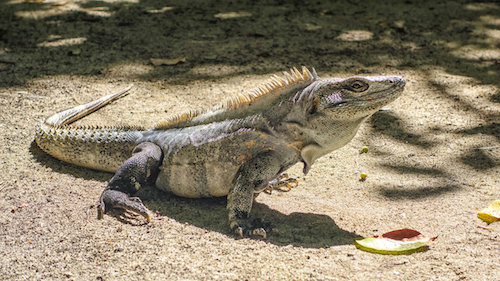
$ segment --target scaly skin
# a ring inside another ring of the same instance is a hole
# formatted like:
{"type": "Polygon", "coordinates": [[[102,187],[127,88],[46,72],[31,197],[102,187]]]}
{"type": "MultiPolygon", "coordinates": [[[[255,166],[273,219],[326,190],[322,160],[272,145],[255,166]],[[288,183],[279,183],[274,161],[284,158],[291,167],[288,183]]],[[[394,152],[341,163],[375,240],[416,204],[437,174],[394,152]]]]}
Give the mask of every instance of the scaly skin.
{"type": "Polygon", "coordinates": [[[274,75],[269,82],[245,94],[234,97],[219,106],[207,111],[193,111],[178,115],[150,130],[134,126],[122,127],[76,127],[69,124],[123,96],[130,88],[95,101],[54,115],[48,118],[37,127],[36,142],[44,151],[64,161],[93,169],[116,172],[101,196],[100,216],[111,208],[122,208],[136,212],[150,220],[149,211],[139,200],[133,200],[130,196],[148,182],[154,182],[159,189],[181,196],[192,198],[228,196],[229,226],[239,235],[257,235],[266,236],[266,231],[259,223],[249,220],[254,194],[265,190],[271,181],[274,185],[281,174],[297,162],[303,162],[306,175],[316,159],[347,144],[355,135],[361,123],[381,108],[394,100],[402,94],[405,84],[403,78],[392,76],[354,77],[343,79],[334,78],[322,79],[313,71],[303,68],[302,73],[294,68],[282,78],[274,75]]]}

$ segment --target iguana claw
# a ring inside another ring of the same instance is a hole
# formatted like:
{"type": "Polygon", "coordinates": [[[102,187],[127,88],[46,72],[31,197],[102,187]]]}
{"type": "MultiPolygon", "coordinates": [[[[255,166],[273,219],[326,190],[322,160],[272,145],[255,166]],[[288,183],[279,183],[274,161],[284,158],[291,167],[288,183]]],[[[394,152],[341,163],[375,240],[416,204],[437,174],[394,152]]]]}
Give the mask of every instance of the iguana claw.
{"type": "Polygon", "coordinates": [[[260,219],[257,218],[252,220],[248,219],[241,219],[233,222],[232,227],[235,233],[241,238],[248,236],[260,236],[265,239],[267,238],[267,233],[266,228],[271,229],[269,223],[265,223],[260,219]]]}
{"type": "Polygon", "coordinates": [[[264,238],[265,240],[267,237],[267,233],[265,229],[263,228],[259,228],[257,229],[253,229],[250,233],[252,234],[250,235],[260,236],[264,238]]]}
{"type": "Polygon", "coordinates": [[[291,184],[295,185],[293,187],[297,187],[298,185],[298,180],[295,178],[290,178],[287,173],[283,173],[277,179],[270,181],[268,185],[263,191],[271,195],[273,190],[277,190],[279,191],[286,192],[290,191],[292,187],[291,185],[291,184]],[[286,189],[281,188],[286,186],[286,189]]]}
{"type": "Polygon", "coordinates": [[[235,229],[235,233],[241,238],[243,238],[243,229],[242,227],[238,227],[235,229]]]}
{"type": "Polygon", "coordinates": [[[245,237],[244,236],[244,234],[248,234],[248,236],[260,236],[265,239],[267,238],[267,233],[265,229],[263,228],[259,228],[253,229],[246,231],[244,231],[242,227],[238,227],[235,229],[235,233],[241,238],[245,237]]]}
{"type": "Polygon", "coordinates": [[[146,218],[147,222],[149,223],[151,219],[150,218],[149,211],[144,205],[138,197],[130,197],[125,193],[117,190],[107,189],[101,194],[100,201],[100,205],[98,208],[98,219],[102,219],[104,213],[105,213],[112,208],[119,208],[131,211],[136,213],[146,218]]]}

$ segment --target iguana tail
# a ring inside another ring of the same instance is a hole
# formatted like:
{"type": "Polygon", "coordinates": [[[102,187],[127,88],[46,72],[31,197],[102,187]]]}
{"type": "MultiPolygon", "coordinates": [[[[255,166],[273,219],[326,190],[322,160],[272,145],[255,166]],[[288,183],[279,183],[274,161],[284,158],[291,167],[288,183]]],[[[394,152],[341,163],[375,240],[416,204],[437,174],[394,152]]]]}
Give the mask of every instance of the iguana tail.
{"type": "Polygon", "coordinates": [[[36,127],[36,133],[35,140],[39,147],[47,153],[56,158],[69,163],[93,169],[104,171],[115,172],[122,163],[131,156],[131,152],[137,144],[136,142],[142,135],[143,128],[135,126],[70,126],[70,124],[93,112],[119,98],[124,96],[133,86],[133,84],[127,88],[115,93],[89,103],[72,108],[55,114],[47,118],[36,127]]]}

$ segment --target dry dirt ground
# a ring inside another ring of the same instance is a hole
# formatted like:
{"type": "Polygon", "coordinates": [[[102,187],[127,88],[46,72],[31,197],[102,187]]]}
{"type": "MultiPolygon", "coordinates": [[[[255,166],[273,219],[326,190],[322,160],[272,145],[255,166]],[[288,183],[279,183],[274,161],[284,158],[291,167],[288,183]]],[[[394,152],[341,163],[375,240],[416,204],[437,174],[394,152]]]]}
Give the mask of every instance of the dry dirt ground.
{"type": "Polygon", "coordinates": [[[499,197],[500,139],[500,3],[478,1],[286,1],[179,1],[90,1],[0,1],[0,280],[417,280],[499,280],[500,223],[486,226],[475,214],[499,197]],[[148,126],[187,108],[209,108],[230,95],[248,90],[266,80],[272,74],[300,65],[315,67],[322,77],[362,75],[401,75],[408,81],[404,96],[368,120],[350,144],[318,160],[307,177],[301,174],[302,165],[294,166],[288,174],[299,178],[299,186],[286,193],[260,194],[252,214],[274,224],[280,230],[266,238],[238,238],[229,231],[224,199],[204,200],[182,199],[151,188],[140,193],[146,206],[158,214],[149,225],[125,223],[112,216],[96,220],[96,203],[111,174],[68,165],[45,154],[33,143],[35,125],[47,116],[134,84],[130,95],[79,122],[103,124],[138,123],[148,126]],[[413,228],[429,236],[439,235],[428,251],[410,255],[392,256],[367,253],[354,248],[354,238],[369,237],[402,228],[413,228]],[[148,58],[176,59],[186,57],[184,64],[153,66],[148,58]],[[358,181],[360,173],[368,173],[366,182],[358,181]],[[366,155],[358,152],[365,144],[370,150],[366,155]]]}

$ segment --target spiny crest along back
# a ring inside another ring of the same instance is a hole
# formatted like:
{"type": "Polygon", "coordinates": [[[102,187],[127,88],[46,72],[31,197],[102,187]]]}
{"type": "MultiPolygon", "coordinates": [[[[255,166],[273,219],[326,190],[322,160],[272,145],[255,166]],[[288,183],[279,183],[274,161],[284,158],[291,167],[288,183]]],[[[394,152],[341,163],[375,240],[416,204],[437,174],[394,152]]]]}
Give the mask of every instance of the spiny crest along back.
{"type": "Polygon", "coordinates": [[[290,72],[284,72],[284,78],[274,75],[266,82],[247,92],[234,95],[213,108],[205,111],[199,110],[190,110],[187,112],[175,115],[159,123],[155,128],[157,130],[162,130],[182,127],[188,125],[195,125],[205,123],[209,120],[212,122],[216,120],[216,116],[228,110],[234,110],[241,106],[255,101],[259,98],[270,95],[276,94],[276,97],[279,97],[280,90],[292,85],[304,82],[311,82],[319,78],[314,68],[312,68],[312,72],[303,65],[301,73],[296,67],[290,69],[290,72]]]}

